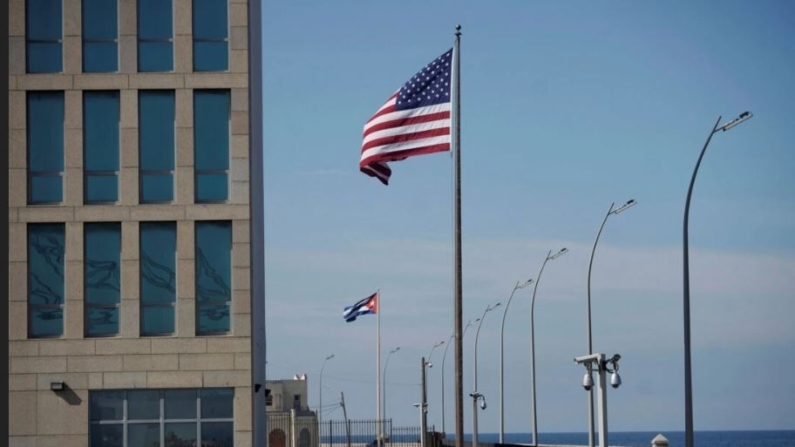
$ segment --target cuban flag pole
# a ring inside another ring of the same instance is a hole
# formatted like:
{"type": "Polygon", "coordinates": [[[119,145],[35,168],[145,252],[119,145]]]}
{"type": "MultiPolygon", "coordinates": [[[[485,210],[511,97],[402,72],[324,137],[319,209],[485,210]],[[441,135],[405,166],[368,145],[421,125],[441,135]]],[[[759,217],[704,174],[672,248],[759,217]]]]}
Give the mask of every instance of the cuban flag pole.
{"type": "Polygon", "coordinates": [[[363,315],[376,314],[377,323],[376,364],[377,389],[376,390],[376,415],[377,446],[383,447],[383,430],[381,416],[381,379],[381,342],[380,319],[381,312],[380,305],[380,288],[376,293],[359,301],[352,306],[345,307],[343,313],[343,317],[347,323],[355,321],[357,317],[363,315]]]}

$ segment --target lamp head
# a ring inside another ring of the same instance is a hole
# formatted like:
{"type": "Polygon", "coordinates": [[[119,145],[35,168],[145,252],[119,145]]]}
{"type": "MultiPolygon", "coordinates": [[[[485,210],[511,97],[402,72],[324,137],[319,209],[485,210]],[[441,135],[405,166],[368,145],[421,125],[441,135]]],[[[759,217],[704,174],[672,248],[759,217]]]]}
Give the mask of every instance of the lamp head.
{"type": "Polygon", "coordinates": [[[334,358],[335,355],[333,354],[330,355],[325,358],[325,360],[330,360],[330,359],[334,358]]]}
{"type": "Polygon", "coordinates": [[[586,391],[590,391],[592,389],[593,385],[593,379],[590,373],[591,372],[586,372],[583,378],[583,380],[582,384],[584,388],[586,391]]]}
{"type": "Polygon", "coordinates": [[[634,199],[630,199],[630,200],[620,207],[612,212],[614,214],[618,214],[633,206],[637,204],[637,203],[634,199]]]}
{"type": "Polygon", "coordinates": [[[485,396],[482,396],[482,398],[480,406],[482,410],[485,410],[487,408],[487,404],[485,398],[485,396]]]}
{"type": "Polygon", "coordinates": [[[565,247],[563,248],[553,255],[549,256],[548,260],[553,260],[563,255],[568,252],[568,249],[565,247]]]}
{"type": "Polygon", "coordinates": [[[723,130],[724,132],[749,119],[753,116],[751,112],[747,111],[739,115],[739,117],[731,121],[720,128],[720,130],[723,130]]]}

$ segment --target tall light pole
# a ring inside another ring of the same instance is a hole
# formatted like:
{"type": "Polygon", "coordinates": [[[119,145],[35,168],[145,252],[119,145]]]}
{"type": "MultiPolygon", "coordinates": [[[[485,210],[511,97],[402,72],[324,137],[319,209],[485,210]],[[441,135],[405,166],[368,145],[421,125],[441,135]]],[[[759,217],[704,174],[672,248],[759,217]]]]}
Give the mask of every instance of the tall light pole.
{"type": "MultiPolygon", "coordinates": [[[[319,380],[319,411],[318,426],[319,424],[318,434],[320,434],[322,430],[322,413],[323,409],[322,404],[322,378],[324,369],[327,361],[334,358],[334,354],[330,354],[332,355],[327,356],[324,361],[320,371],[319,380]]],[[[322,438],[319,437],[322,445],[322,438]]]]}
{"type": "Polygon", "coordinates": [[[395,353],[400,350],[400,347],[396,347],[390,351],[386,359],[383,371],[382,378],[383,376],[382,383],[383,383],[382,394],[383,394],[381,402],[382,406],[382,415],[383,419],[382,423],[387,419],[386,416],[386,376],[387,368],[391,355],[395,353]]]}
{"type": "Polygon", "coordinates": [[[477,412],[477,404],[478,400],[483,400],[482,407],[485,410],[485,398],[482,394],[478,392],[477,373],[477,348],[480,329],[486,314],[502,304],[499,302],[493,305],[488,305],[483,314],[478,325],[474,342],[474,390],[470,395],[473,399],[473,434],[472,438],[473,442],[473,447],[478,447],[478,435],[477,412]]]}
{"type": "Polygon", "coordinates": [[[422,404],[425,406],[422,414],[423,420],[423,427],[425,427],[422,434],[424,438],[427,434],[427,382],[426,378],[427,370],[433,366],[430,360],[434,350],[439,346],[443,345],[444,341],[443,340],[434,344],[431,350],[427,359],[423,358],[422,363],[423,368],[422,371],[422,404]]]}
{"type": "Polygon", "coordinates": [[[568,252],[568,249],[564,247],[553,255],[550,250],[543,263],[536,280],[531,301],[531,360],[532,382],[533,418],[533,445],[538,447],[537,409],[536,384],[535,357],[534,330],[534,305],[538,286],[545,266],[548,261],[553,260],[563,255],[568,252]]]}
{"type": "Polygon", "coordinates": [[[722,117],[719,116],[702,149],[694,169],[688,189],[684,213],[683,236],[683,284],[684,288],[683,297],[684,325],[684,356],[685,378],[685,426],[686,447],[693,447],[693,422],[692,399],[691,360],[690,331],[690,301],[689,268],[688,228],[689,216],[689,210],[694,183],[703,157],[713,135],[720,130],[725,131],[749,119],[754,115],[747,111],[739,115],[739,117],[722,126],[718,126],[722,117]]]}
{"type": "MultiPolygon", "coordinates": [[[[447,351],[455,335],[456,334],[452,334],[447,342],[443,356],[441,376],[441,411],[442,431],[442,435],[446,437],[445,424],[445,401],[444,394],[445,390],[444,383],[444,369],[447,351]]],[[[467,329],[471,326],[472,323],[480,321],[480,318],[473,320],[469,320],[467,324],[463,329],[462,338],[466,333],[467,329]]]]}
{"type": "MultiPolygon", "coordinates": [[[[591,273],[595,251],[601,234],[605,224],[609,216],[614,214],[618,214],[633,206],[637,203],[633,198],[617,209],[614,208],[615,203],[611,203],[611,205],[603,220],[596,237],[592,250],[589,264],[587,284],[587,321],[588,343],[588,353],[593,354],[592,342],[591,319],[591,273]]],[[[594,447],[594,425],[593,402],[593,392],[591,388],[588,392],[588,402],[589,430],[588,434],[589,438],[589,447],[594,447]]]]}
{"type": "Polygon", "coordinates": [[[516,291],[527,286],[533,282],[533,279],[529,279],[523,283],[517,282],[511,293],[504,310],[501,328],[500,339],[500,423],[499,442],[504,444],[504,362],[503,358],[504,350],[504,331],[506,316],[513,297],[516,291]]]}

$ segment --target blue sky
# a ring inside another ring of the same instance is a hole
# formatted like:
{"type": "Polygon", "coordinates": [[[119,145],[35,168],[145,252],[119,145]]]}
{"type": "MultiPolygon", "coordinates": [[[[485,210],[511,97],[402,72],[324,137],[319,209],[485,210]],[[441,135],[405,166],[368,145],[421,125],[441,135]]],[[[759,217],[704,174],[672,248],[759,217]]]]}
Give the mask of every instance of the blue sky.
{"type": "MultiPolygon", "coordinates": [[[[266,3],[263,15],[267,350],[269,379],[288,378],[305,372],[309,377],[310,407],[318,404],[318,374],[326,355],[335,354],[324,370],[324,408],[336,402],[344,391],[350,418],[367,419],[375,417],[375,316],[345,324],[341,309],[380,288],[382,295],[382,363],[391,348],[402,347],[389,362],[387,413],[399,425],[418,425],[420,358],[452,333],[452,164],[449,152],[395,162],[389,187],[358,172],[362,125],[400,84],[453,45],[455,23],[462,23],[463,318],[478,318],[489,303],[506,301],[516,281],[536,277],[547,251],[567,246],[570,253],[548,264],[538,289],[535,320],[539,431],[586,431],[586,394],[579,385],[584,371],[571,360],[586,353],[586,286],[588,259],[596,232],[610,204],[636,199],[639,205],[608,220],[597,250],[592,279],[592,320],[595,351],[621,354],[622,388],[608,392],[611,431],[684,430],[682,303],[682,217],[687,187],[698,154],[719,114],[726,123],[747,109],[754,113],[752,120],[714,136],[699,173],[690,212],[690,243],[695,429],[795,429],[795,383],[789,378],[795,366],[795,236],[795,153],[792,136],[795,98],[795,5],[788,1],[658,2],[353,2],[340,0],[266,3]]],[[[530,288],[517,292],[505,319],[506,432],[531,432],[530,355],[530,288]]],[[[490,408],[479,415],[480,432],[498,432],[500,307],[485,318],[478,342],[479,390],[487,396],[490,408]]],[[[441,348],[436,349],[429,375],[429,423],[441,427],[441,348]]],[[[454,432],[453,354],[450,348],[445,366],[446,432],[454,432]]],[[[464,392],[471,392],[474,329],[464,339],[464,392]]],[[[328,407],[323,419],[342,418],[341,411],[328,407]]],[[[465,407],[466,432],[471,431],[469,402],[465,407]]]]}

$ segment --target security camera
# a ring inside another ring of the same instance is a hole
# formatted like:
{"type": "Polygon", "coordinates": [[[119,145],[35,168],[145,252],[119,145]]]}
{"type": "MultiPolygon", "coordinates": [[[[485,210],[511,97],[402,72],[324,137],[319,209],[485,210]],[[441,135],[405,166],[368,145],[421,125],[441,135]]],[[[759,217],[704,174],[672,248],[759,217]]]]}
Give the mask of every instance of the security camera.
{"type": "Polygon", "coordinates": [[[590,373],[586,372],[583,378],[583,382],[582,384],[584,388],[586,391],[590,391],[592,389],[593,385],[593,379],[590,373]]]}
{"type": "Polygon", "coordinates": [[[611,376],[611,386],[614,388],[618,388],[621,384],[622,382],[620,377],[618,373],[614,372],[611,376]]]}
{"type": "Polygon", "coordinates": [[[427,364],[428,368],[432,368],[433,366],[434,365],[430,362],[427,362],[427,364]]]}

